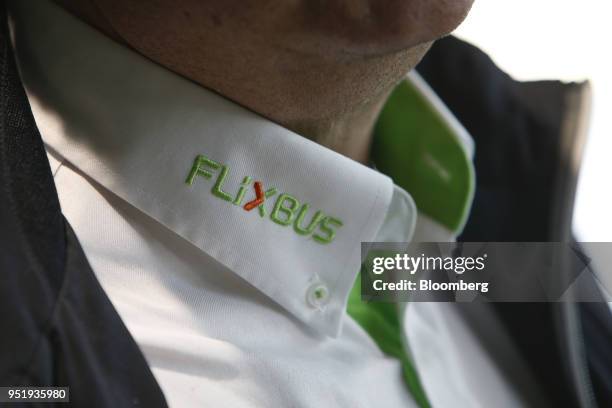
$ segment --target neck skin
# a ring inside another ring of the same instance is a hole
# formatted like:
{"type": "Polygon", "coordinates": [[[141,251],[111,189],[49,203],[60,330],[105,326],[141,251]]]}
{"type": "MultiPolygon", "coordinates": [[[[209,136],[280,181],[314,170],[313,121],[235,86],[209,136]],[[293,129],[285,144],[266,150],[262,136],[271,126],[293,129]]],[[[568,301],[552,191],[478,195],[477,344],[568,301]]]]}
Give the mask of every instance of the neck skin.
{"type": "MultiPolygon", "coordinates": [[[[261,25],[241,29],[241,17],[238,11],[228,17],[220,13],[228,10],[188,8],[178,11],[173,15],[166,9],[155,9],[154,2],[136,4],[112,0],[97,0],[89,2],[78,0],[55,0],[63,7],[118,42],[131,48],[157,63],[291,130],[328,148],[362,163],[368,162],[374,124],[391,90],[420,59],[429,47],[430,41],[406,49],[371,55],[363,55],[327,46],[326,38],[317,38],[311,42],[297,34],[291,43],[275,43],[276,34],[273,30],[284,30],[273,23],[266,24],[265,15],[255,18],[261,25]],[[165,15],[165,21],[159,22],[159,15],[165,15]],[[262,27],[272,26],[269,33],[262,27]]],[[[292,38],[293,32],[286,32],[281,38],[292,38]]]]}
{"type": "Polygon", "coordinates": [[[339,153],[367,165],[370,155],[370,150],[375,122],[390,92],[385,92],[372,101],[342,115],[332,118],[314,119],[285,124],[285,126],[295,132],[339,153]]]}

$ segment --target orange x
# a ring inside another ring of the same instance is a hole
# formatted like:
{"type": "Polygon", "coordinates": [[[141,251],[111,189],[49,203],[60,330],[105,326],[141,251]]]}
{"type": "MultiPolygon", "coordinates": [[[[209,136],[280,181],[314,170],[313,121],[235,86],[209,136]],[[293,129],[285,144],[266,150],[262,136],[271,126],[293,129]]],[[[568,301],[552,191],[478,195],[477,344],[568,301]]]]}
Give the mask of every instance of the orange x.
{"type": "Polygon", "coordinates": [[[256,195],[256,199],[246,203],[243,208],[247,211],[251,211],[253,209],[257,207],[264,202],[265,198],[265,195],[263,190],[262,183],[258,181],[254,182],[254,187],[256,195]]]}

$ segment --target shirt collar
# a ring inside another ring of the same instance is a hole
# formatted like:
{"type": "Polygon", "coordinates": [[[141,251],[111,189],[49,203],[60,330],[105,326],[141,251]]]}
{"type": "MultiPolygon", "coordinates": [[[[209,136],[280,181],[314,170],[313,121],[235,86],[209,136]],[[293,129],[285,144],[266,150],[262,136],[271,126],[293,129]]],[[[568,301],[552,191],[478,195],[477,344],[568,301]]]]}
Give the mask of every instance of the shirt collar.
{"type": "Polygon", "coordinates": [[[245,279],[308,325],[331,336],[339,333],[348,295],[360,266],[360,242],[374,241],[392,199],[394,185],[388,177],[302,137],[172,73],[108,39],[51,3],[29,0],[12,3],[12,31],[20,72],[45,143],[91,178],[158,221],[245,279]],[[252,201],[263,195],[263,204],[252,201]]]}

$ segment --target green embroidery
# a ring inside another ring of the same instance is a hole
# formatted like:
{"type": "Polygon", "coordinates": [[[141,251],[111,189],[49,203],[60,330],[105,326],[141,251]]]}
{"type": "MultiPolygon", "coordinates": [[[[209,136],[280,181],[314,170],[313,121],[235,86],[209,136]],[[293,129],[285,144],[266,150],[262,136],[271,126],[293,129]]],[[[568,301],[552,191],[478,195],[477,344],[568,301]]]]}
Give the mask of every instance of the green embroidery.
{"type": "Polygon", "coordinates": [[[227,175],[229,168],[224,165],[221,170],[221,172],[212,190],[211,190],[214,195],[226,201],[232,201],[231,196],[227,193],[221,190],[223,184],[227,175]]]}
{"type": "MultiPolygon", "coordinates": [[[[293,225],[293,231],[299,235],[304,236],[312,235],[314,241],[321,244],[328,244],[333,241],[339,228],[343,226],[343,222],[337,218],[325,215],[320,209],[315,212],[307,226],[304,226],[306,216],[310,209],[310,205],[306,203],[300,206],[299,200],[286,192],[277,197],[270,215],[270,219],[277,224],[284,226],[293,225]]],[[[214,196],[238,206],[242,207],[242,202],[254,179],[246,175],[242,180],[235,195],[231,195],[222,189],[230,171],[230,167],[210,159],[203,155],[197,155],[185,181],[189,185],[193,185],[196,177],[200,176],[207,180],[212,178],[216,172],[217,178],[210,191],[214,196]]],[[[263,194],[263,202],[257,206],[260,217],[265,218],[267,214],[265,206],[266,201],[276,195],[279,191],[274,187],[270,187],[263,194]]],[[[266,181],[257,181],[255,187],[263,190],[266,181]]],[[[260,191],[253,205],[257,205],[261,198],[260,191]]],[[[252,210],[254,206],[245,204],[247,211],[252,210]]]]}
{"type": "MultiPolygon", "coordinates": [[[[265,193],[265,198],[267,199],[271,197],[277,193],[277,189],[275,187],[268,189],[265,193]]],[[[260,217],[265,217],[266,213],[265,208],[264,206],[265,202],[258,206],[258,209],[260,217]]]]}
{"type": "Polygon", "coordinates": [[[240,206],[245,194],[248,187],[252,181],[252,178],[248,176],[245,176],[240,186],[236,197],[233,202],[233,204],[238,205],[240,206]]]}
{"type": "Polygon", "coordinates": [[[321,221],[325,215],[321,211],[317,211],[306,228],[301,227],[304,218],[310,207],[309,204],[303,204],[294,223],[294,229],[298,234],[303,235],[310,235],[321,221]]]}
{"type": "Polygon", "coordinates": [[[221,166],[221,164],[211,160],[206,157],[202,155],[198,155],[195,160],[191,170],[186,180],[186,184],[192,185],[196,176],[201,176],[209,180],[213,174],[201,167],[205,165],[209,167],[214,170],[218,170],[221,166]]]}
{"type": "Polygon", "coordinates": [[[339,229],[343,224],[341,220],[328,216],[322,221],[320,226],[320,230],[326,233],[328,236],[322,236],[318,234],[313,235],[313,239],[317,242],[324,244],[330,243],[335,238],[336,230],[330,227],[333,225],[337,226],[339,229]]]}
{"type": "Polygon", "coordinates": [[[290,195],[283,192],[278,198],[275,205],[271,215],[271,219],[275,222],[280,225],[286,226],[292,223],[295,216],[295,211],[299,205],[299,201],[290,195]],[[284,207],[282,206],[287,200],[290,204],[290,208],[284,207]],[[279,213],[286,214],[285,219],[279,217],[279,213]]]}

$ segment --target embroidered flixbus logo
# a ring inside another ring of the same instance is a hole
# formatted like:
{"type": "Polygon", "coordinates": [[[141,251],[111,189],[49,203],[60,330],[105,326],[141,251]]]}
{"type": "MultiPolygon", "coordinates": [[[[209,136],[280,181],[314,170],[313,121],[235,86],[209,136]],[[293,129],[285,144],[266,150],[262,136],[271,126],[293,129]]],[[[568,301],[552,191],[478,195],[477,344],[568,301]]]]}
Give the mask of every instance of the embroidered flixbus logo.
{"type": "Polygon", "coordinates": [[[257,208],[260,217],[266,217],[267,213],[265,203],[276,197],[269,218],[274,222],[285,227],[292,225],[294,230],[297,234],[307,236],[311,235],[314,241],[323,244],[331,243],[335,237],[338,228],[342,226],[343,222],[337,218],[325,215],[321,210],[317,210],[313,215],[309,215],[311,205],[307,203],[300,204],[299,200],[291,195],[286,193],[279,194],[275,187],[264,188],[263,182],[255,181],[249,176],[244,177],[235,195],[231,195],[222,189],[230,170],[228,166],[221,164],[202,155],[198,155],[195,159],[186,181],[187,185],[193,185],[197,176],[210,179],[216,174],[216,180],[211,190],[213,195],[236,206],[240,206],[246,211],[251,211],[257,208]],[[254,198],[242,204],[252,183],[254,198]],[[310,216],[310,222],[305,221],[310,216]]]}

